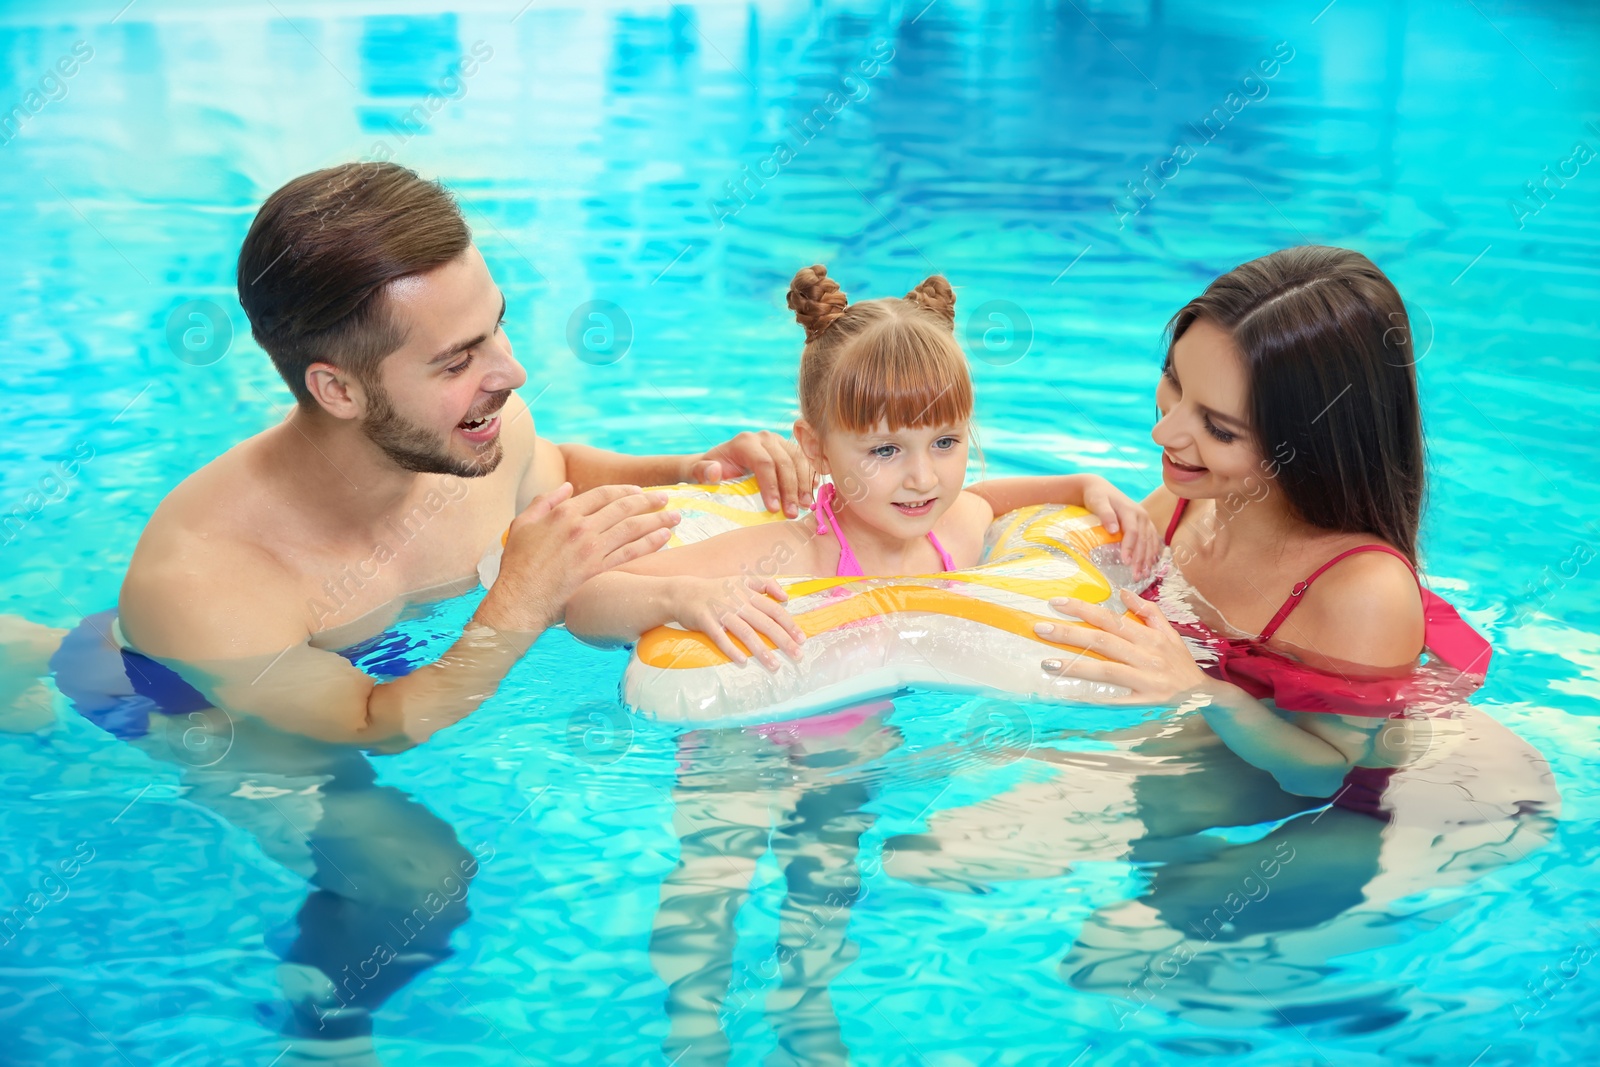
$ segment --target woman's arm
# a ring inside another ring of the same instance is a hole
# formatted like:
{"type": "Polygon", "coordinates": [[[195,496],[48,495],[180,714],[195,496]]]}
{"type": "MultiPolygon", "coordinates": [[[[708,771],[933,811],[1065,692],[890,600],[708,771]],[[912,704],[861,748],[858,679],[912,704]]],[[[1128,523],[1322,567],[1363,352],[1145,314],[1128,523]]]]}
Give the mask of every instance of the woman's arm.
{"type": "MultiPolygon", "coordinates": [[[[1337,794],[1347,774],[1371,749],[1371,733],[1345,726],[1331,737],[1312,732],[1286,721],[1239,687],[1207,677],[1206,682],[1194,692],[1205,701],[1198,709],[1214,733],[1242,760],[1273,775],[1285,792],[1312,797],[1328,797],[1337,794]]],[[[1383,720],[1374,720],[1375,727],[1383,720]]]]}
{"type": "Polygon", "coordinates": [[[1144,626],[1078,600],[1052,601],[1052,607],[1092,625],[1039,624],[1040,636],[1066,646],[1067,655],[1043,663],[1045,670],[1129,688],[1128,703],[1180,705],[1199,711],[1220,740],[1245,761],[1273,775],[1285,792],[1324,798],[1336,794],[1346,774],[1372,750],[1372,735],[1385,721],[1375,719],[1371,729],[1352,726],[1346,717],[1326,716],[1339,722],[1323,724],[1313,731],[1286,720],[1238,687],[1209,677],[1196,664],[1177,633],[1155,605],[1124,590],[1124,602],[1144,626]],[[1081,649],[1102,658],[1070,653],[1081,649]]]}
{"type": "Polygon", "coordinates": [[[1141,578],[1151,571],[1162,550],[1160,534],[1144,507],[1130,499],[1105,478],[1090,474],[1022,477],[991,480],[973,484],[966,490],[988,501],[996,516],[1034,504],[1058,503],[1082,506],[1094,513],[1110,533],[1122,532],[1122,558],[1141,578]]]}

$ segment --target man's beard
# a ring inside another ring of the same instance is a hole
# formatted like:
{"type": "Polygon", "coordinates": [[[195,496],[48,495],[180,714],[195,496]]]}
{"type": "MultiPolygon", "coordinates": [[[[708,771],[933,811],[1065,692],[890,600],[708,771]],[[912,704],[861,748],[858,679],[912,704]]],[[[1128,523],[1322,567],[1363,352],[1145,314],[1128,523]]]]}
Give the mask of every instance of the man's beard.
{"type": "MultiPolygon", "coordinates": [[[[442,474],[463,478],[482,477],[494,471],[503,458],[503,448],[499,435],[473,458],[463,459],[450,454],[448,437],[442,441],[431,432],[404,419],[394,407],[386,391],[376,381],[364,383],[369,399],[369,411],[361,424],[361,429],[371,442],[402,469],[418,473],[442,474]]],[[[497,408],[502,407],[509,390],[496,399],[497,408]]]]}

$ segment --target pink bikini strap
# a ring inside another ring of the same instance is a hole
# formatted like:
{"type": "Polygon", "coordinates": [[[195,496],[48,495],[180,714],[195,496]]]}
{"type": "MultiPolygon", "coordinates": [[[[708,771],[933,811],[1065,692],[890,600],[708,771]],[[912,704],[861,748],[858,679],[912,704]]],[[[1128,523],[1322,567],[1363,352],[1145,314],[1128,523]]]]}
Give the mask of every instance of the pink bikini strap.
{"type": "MultiPolygon", "coordinates": [[[[1386,545],[1370,544],[1350,549],[1333,557],[1296,586],[1257,640],[1261,645],[1267,642],[1297,605],[1300,598],[1313,581],[1335,563],[1356,552],[1375,550],[1388,552],[1406,562],[1418,582],[1425,612],[1425,645],[1429,651],[1451,666],[1466,674],[1486,675],[1492,655],[1492,645],[1462,618],[1453,606],[1422,586],[1414,568],[1402,553],[1386,545]]],[[[1165,540],[1169,545],[1189,501],[1180,497],[1165,535],[1165,540]]]]}
{"type": "Polygon", "coordinates": [[[1315,570],[1305,579],[1295,585],[1289,596],[1256,640],[1264,645],[1298,605],[1303,594],[1317,578],[1337,563],[1349,556],[1363,551],[1381,551],[1399,557],[1411,570],[1421,592],[1422,586],[1414,568],[1404,554],[1387,545],[1367,544],[1349,549],[1334,556],[1315,570]]]}
{"type": "MultiPolygon", "coordinates": [[[[833,508],[837,493],[831,482],[822,486],[817,495],[814,514],[817,518],[817,535],[826,535],[831,532],[838,540],[840,547],[840,556],[836,577],[850,577],[863,576],[863,571],[844,535],[833,508]]],[[[953,559],[931,531],[928,537],[940,557],[942,568],[947,572],[957,569],[953,559]]]]}
{"type": "Polygon", "coordinates": [[[1174,534],[1177,530],[1186,507],[1189,502],[1187,498],[1178,498],[1176,506],[1164,536],[1164,543],[1170,545],[1174,534]]]}
{"type": "Polygon", "coordinates": [[[817,518],[817,532],[819,536],[832,533],[838,541],[840,548],[840,557],[836,572],[837,577],[863,576],[863,571],[840,527],[832,506],[837,494],[835,486],[830,482],[821,487],[817,495],[814,513],[817,518]]]}

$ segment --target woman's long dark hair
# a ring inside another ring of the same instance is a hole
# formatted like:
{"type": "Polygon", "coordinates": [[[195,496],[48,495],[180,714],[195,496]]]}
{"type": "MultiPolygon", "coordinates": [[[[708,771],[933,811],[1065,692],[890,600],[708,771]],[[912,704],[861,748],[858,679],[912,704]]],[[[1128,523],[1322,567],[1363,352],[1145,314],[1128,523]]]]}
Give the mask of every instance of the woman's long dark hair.
{"type": "Polygon", "coordinates": [[[1313,526],[1331,531],[1367,533],[1391,543],[1416,564],[1416,543],[1424,492],[1424,448],[1410,327],[1404,304],[1392,283],[1367,257],[1351,250],[1320,246],[1285,249],[1238,266],[1217,279],[1171,319],[1169,349],[1197,320],[1204,319],[1228,331],[1244,358],[1249,381],[1248,413],[1261,451],[1277,470],[1276,479],[1294,513],[1313,526]]]}

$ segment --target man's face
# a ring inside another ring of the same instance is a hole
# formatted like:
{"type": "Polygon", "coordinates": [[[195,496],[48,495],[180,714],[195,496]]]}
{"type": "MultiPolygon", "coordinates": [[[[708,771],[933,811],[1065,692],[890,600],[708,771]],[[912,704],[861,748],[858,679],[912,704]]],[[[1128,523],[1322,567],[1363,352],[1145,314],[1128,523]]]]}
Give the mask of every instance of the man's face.
{"type": "Polygon", "coordinates": [[[514,389],[526,382],[526,373],[516,360],[501,326],[506,303],[477,248],[469,246],[460,257],[434,270],[394,282],[388,294],[390,313],[406,338],[402,346],[380,361],[375,377],[361,381],[369,402],[360,427],[367,437],[399,466],[409,471],[475,477],[490,474],[503,458],[498,413],[514,389]]]}

